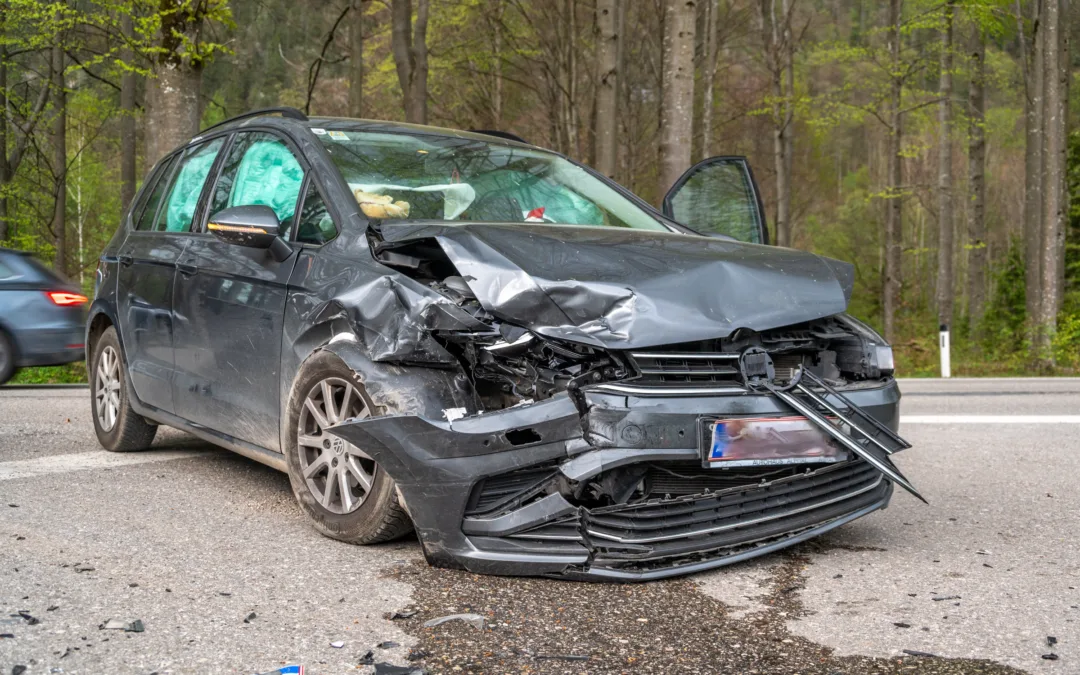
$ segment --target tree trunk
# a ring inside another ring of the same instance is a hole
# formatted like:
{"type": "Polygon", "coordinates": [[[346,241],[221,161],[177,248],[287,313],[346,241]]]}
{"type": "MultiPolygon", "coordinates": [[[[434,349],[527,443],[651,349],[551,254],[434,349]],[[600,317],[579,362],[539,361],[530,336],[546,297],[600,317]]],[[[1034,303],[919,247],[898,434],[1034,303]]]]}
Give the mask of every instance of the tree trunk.
{"type": "Polygon", "coordinates": [[[163,63],[155,69],[155,77],[148,82],[147,91],[146,138],[146,161],[148,165],[155,163],[171,150],[185,143],[198,133],[200,124],[200,108],[201,70],[184,63],[163,63]]]}
{"type": "Polygon", "coordinates": [[[1041,300],[1040,292],[1042,253],[1042,153],[1043,43],[1040,19],[1042,0],[1033,0],[1034,12],[1033,27],[1030,44],[1025,39],[1026,29],[1018,0],[1017,11],[1022,59],[1024,63],[1025,103],[1025,183],[1024,206],[1025,280],[1025,298],[1026,320],[1032,345],[1033,355],[1036,341],[1035,330],[1039,320],[1041,300]]]}
{"type": "Polygon", "coordinates": [[[952,106],[953,0],[948,0],[944,9],[945,15],[941,38],[939,105],[938,210],[938,256],[937,295],[938,322],[943,326],[951,326],[953,322],[954,288],[953,279],[954,255],[954,234],[952,191],[952,106]]]}
{"type": "Polygon", "coordinates": [[[890,127],[887,148],[886,211],[884,244],[883,319],[885,338],[891,341],[896,338],[895,321],[899,307],[901,283],[901,256],[902,190],[903,174],[902,153],[903,119],[901,110],[902,82],[900,74],[902,0],[889,0],[888,11],[888,37],[892,70],[889,104],[890,127]]]}
{"type": "Polygon", "coordinates": [[[713,117],[714,111],[714,87],[718,62],[718,52],[717,17],[719,10],[719,0],[701,0],[708,3],[707,11],[708,15],[706,24],[707,36],[707,50],[703,75],[704,89],[702,97],[702,157],[707,158],[712,156],[713,117]]]}
{"type": "Polygon", "coordinates": [[[596,13],[597,36],[596,59],[595,117],[596,171],[613,178],[616,172],[617,120],[617,84],[618,80],[617,57],[619,36],[616,29],[617,8],[618,0],[597,0],[596,13]]]}
{"type": "Polygon", "coordinates": [[[785,90],[785,98],[783,108],[783,172],[784,176],[782,184],[778,178],[778,215],[782,212],[785,234],[783,240],[776,243],[781,246],[791,246],[793,238],[793,217],[791,205],[792,199],[791,189],[793,184],[794,140],[794,102],[795,98],[794,83],[794,38],[792,28],[794,0],[783,0],[784,21],[782,34],[784,42],[783,59],[785,90]]]}
{"type": "Polygon", "coordinates": [[[348,115],[355,118],[363,118],[363,98],[364,76],[363,50],[364,46],[363,29],[364,0],[353,0],[352,8],[353,16],[349,25],[350,45],[350,56],[348,68],[349,80],[349,92],[348,115]]]}
{"type": "Polygon", "coordinates": [[[0,234],[0,246],[9,238],[8,198],[6,190],[11,180],[11,169],[8,159],[8,134],[9,122],[7,96],[8,87],[7,50],[5,46],[0,45],[0,192],[0,234]]]}
{"type": "Polygon", "coordinates": [[[391,7],[391,44],[398,80],[402,91],[406,121],[418,124],[427,124],[427,82],[428,72],[426,36],[429,12],[429,0],[418,0],[415,23],[412,17],[412,0],[393,0],[391,7]]]}
{"type": "Polygon", "coordinates": [[[1043,107],[1044,138],[1043,159],[1044,165],[1042,195],[1042,256],[1040,289],[1041,303],[1036,334],[1036,352],[1040,366],[1050,367],[1054,364],[1051,345],[1061,304],[1060,284],[1058,278],[1061,265],[1058,259],[1064,252],[1065,219],[1064,200],[1066,172],[1066,128],[1064,90],[1070,68],[1063,58],[1064,39],[1061,21],[1063,13],[1059,0],[1046,0],[1043,27],[1044,88],[1043,107]]]}
{"type": "Polygon", "coordinates": [[[979,327],[985,308],[987,255],[986,240],[985,205],[986,190],[985,175],[986,153],[985,122],[985,38],[977,25],[972,28],[972,71],[969,92],[969,193],[968,236],[970,248],[968,266],[968,314],[971,327],[975,334],[981,333],[979,327]]]}
{"type": "MultiPolygon", "coordinates": [[[[135,73],[125,70],[121,77],[119,132],[120,138],[121,212],[126,214],[134,197],[136,189],[136,151],[135,106],[135,73]]],[[[133,34],[132,19],[130,14],[124,14],[121,21],[121,29],[124,35],[130,38],[133,34]]],[[[130,49],[124,49],[120,55],[125,64],[132,64],[133,56],[130,49]]]]}
{"type": "Polygon", "coordinates": [[[659,155],[658,201],[689,166],[691,151],[693,107],[693,58],[695,27],[695,0],[666,0],[665,5],[664,23],[661,116],[659,155]]]}
{"type": "Polygon", "coordinates": [[[64,73],[66,62],[65,52],[62,46],[57,45],[52,48],[51,64],[52,68],[53,108],[52,138],[53,148],[53,170],[55,178],[54,208],[51,228],[54,236],[55,246],[54,269],[63,277],[67,278],[66,200],[67,196],[66,185],[67,152],[66,139],[66,94],[64,73]]]}

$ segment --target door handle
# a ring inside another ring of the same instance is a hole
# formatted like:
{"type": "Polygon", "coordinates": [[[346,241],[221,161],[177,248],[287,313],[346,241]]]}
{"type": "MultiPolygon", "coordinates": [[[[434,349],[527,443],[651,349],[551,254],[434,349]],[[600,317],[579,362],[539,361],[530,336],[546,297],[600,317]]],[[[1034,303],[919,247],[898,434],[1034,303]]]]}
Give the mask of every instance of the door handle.
{"type": "Polygon", "coordinates": [[[199,268],[195,265],[183,263],[177,263],[176,266],[179,272],[185,276],[191,276],[196,274],[199,268]]]}
{"type": "Polygon", "coordinates": [[[122,254],[117,257],[120,264],[126,266],[130,266],[133,264],[134,260],[132,256],[126,254],[122,254]]]}

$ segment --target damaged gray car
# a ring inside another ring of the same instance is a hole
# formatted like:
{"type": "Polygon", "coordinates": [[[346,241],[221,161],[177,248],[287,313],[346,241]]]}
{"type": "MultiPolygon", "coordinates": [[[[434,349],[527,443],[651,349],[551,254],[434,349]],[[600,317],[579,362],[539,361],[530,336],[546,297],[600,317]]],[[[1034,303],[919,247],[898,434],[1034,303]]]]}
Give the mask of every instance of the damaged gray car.
{"type": "Polygon", "coordinates": [[[289,108],[244,115],[207,130],[156,164],[100,260],[87,331],[93,421],[101,445],[116,452],[148,448],[159,425],[168,425],[287,472],[296,498],[319,532],[357,545],[387,541],[415,529],[430,563],[484,573],[639,581],[704,570],[789,546],[887,506],[895,483],[919,496],[889,457],[908,446],[897,434],[899,397],[891,349],[877,333],[845,313],[853,286],[852,265],[800,251],[770,247],[754,179],[742,157],[717,157],[694,166],[665,199],[663,214],[585,166],[512,138],[390,123],[308,117],[289,108]]]}

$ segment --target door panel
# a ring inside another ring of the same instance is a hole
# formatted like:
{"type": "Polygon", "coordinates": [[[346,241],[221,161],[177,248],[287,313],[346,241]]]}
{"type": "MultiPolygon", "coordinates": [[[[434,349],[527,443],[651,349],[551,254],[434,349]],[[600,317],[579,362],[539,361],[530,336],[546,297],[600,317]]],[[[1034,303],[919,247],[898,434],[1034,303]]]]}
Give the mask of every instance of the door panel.
{"type": "Polygon", "coordinates": [[[768,244],[766,223],[757,185],[746,159],[742,157],[713,157],[699,163],[683,174],[663,199],[663,211],[666,216],[704,235],[723,235],[743,242],[768,244]]]}
{"type": "MultiPolygon", "coordinates": [[[[282,331],[288,281],[297,258],[295,254],[278,263],[269,251],[226,244],[207,233],[195,236],[179,264],[180,271],[174,294],[174,317],[176,324],[176,376],[174,387],[178,415],[194,423],[274,451],[279,451],[279,379],[282,331]]],[[[283,234],[291,227],[304,174],[291,149],[280,139],[266,132],[238,132],[209,199],[208,215],[227,207],[262,204],[272,207],[281,221],[283,234]]]]}
{"type": "Polygon", "coordinates": [[[172,377],[174,366],[173,295],[177,263],[188,244],[195,206],[199,201],[209,172],[224,141],[218,138],[185,150],[177,159],[164,163],[152,179],[157,181],[140,216],[133,219],[138,231],[131,232],[119,251],[118,304],[120,329],[129,371],[136,394],[142,402],[168,412],[174,412],[172,377]]]}

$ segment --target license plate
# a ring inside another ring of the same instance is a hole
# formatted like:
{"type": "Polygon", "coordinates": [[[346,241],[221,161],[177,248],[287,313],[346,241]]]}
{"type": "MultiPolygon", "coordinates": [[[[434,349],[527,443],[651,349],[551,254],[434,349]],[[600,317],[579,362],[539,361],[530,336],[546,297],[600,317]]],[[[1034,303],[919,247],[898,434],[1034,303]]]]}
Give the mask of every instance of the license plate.
{"type": "Polygon", "coordinates": [[[703,453],[703,465],[707,467],[736,466],[778,465],[841,461],[847,459],[846,451],[834,444],[825,432],[804,417],[774,417],[770,418],[743,418],[712,420],[704,420],[702,425],[703,453]]]}

